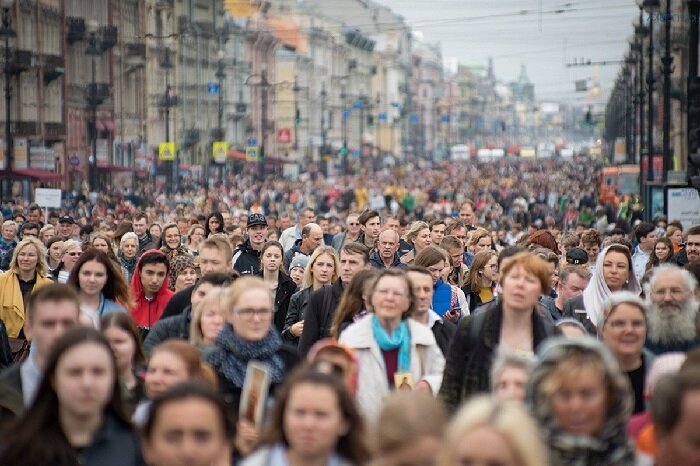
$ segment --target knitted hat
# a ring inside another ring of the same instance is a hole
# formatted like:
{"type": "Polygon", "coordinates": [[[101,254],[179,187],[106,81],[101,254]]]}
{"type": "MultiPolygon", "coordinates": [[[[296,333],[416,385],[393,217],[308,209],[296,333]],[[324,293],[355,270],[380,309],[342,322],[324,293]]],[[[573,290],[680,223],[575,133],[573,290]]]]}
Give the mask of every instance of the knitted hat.
{"type": "Polygon", "coordinates": [[[290,264],[289,270],[291,273],[291,270],[297,267],[302,267],[300,268],[305,269],[308,264],[309,260],[309,257],[305,255],[296,253],[290,264]]]}

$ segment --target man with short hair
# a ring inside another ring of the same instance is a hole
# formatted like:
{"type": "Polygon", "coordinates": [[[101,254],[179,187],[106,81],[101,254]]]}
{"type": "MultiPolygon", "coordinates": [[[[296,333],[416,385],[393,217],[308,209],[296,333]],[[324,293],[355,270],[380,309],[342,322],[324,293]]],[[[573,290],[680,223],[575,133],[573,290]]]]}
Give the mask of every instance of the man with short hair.
{"type": "Polygon", "coordinates": [[[397,267],[402,269],[406,269],[406,264],[401,263],[398,251],[400,237],[396,231],[392,229],[386,229],[380,233],[375,250],[373,250],[370,256],[370,263],[372,267],[380,269],[386,268],[397,267]]]}
{"type": "Polygon", "coordinates": [[[69,239],[73,237],[73,227],[75,223],[74,219],[71,216],[65,215],[60,217],[59,216],[58,231],[58,235],[66,239],[69,239]]]}
{"type": "Polygon", "coordinates": [[[370,268],[369,259],[369,249],[357,242],[353,242],[345,244],[340,252],[340,278],[333,284],[312,292],[309,297],[309,304],[305,315],[303,331],[299,343],[299,351],[304,357],[313,345],[320,339],[330,336],[330,327],[332,323],[334,314],[345,288],[352,280],[356,273],[361,270],[370,268]]]}
{"type": "Polygon", "coordinates": [[[390,216],[385,219],[384,224],[382,227],[384,230],[389,229],[391,229],[395,231],[400,234],[401,226],[399,221],[398,218],[394,217],[395,216],[390,216]]]}
{"type": "Polygon", "coordinates": [[[34,203],[29,206],[28,211],[28,221],[38,225],[40,229],[43,226],[43,215],[42,208],[38,204],[34,203]]]}
{"type": "Polygon", "coordinates": [[[335,235],[332,242],[332,246],[336,251],[340,252],[341,248],[347,243],[356,241],[361,232],[359,220],[359,214],[355,213],[350,213],[346,218],[346,230],[335,235]]]}
{"type": "Polygon", "coordinates": [[[179,217],[176,222],[176,223],[184,245],[186,245],[187,241],[186,237],[189,232],[190,226],[190,224],[186,217],[179,217]]]}
{"type": "Polygon", "coordinates": [[[547,309],[555,322],[563,317],[563,311],[567,300],[581,294],[587,285],[589,276],[585,270],[576,266],[567,266],[562,269],[559,274],[559,280],[555,289],[557,293],[556,299],[550,296],[544,296],[540,299],[540,303],[547,309]]]}
{"type": "Polygon", "coordinates": [[[302,236],[302,232],[305,226],[314,221],[315,214],[313,208],[307,207],[302,209],[298,216],[298,220],[297,224],[290,227],[283,231],[279,239],[279,241],[282,245],[285,252],[289,251],[302,236]]]}
{"type": "Polygon", "coordinates": [[[439,245],[439,247],[447,252],[450,256],[452,260],[453,272],[448,278],[449,283],[457,286],[460,288],[464,287],[467,282],[467,276],[469,271],[468,267],[464,264],[464,247],[462,241],[455,236],[449,235],[443,238],[439,245]]]}
{"type": "Polygon", "coordinates": [[[456,331],[456,325],[452,322],[443,319],[432,310],[433,293],[434,293],[432,276],[429,270],[424,267],[418,266],[413,266],[408,269],[407,273],[416,301],[416,307],[415,311],[410,318],[429,327],[432,331],[437,343],[445,358],[450,345],[456,331]]]}
{"type": "Polygon", "coordinates": [[[700,464],[700,442],[698,442],[698,425],[700,425],[700,369],[690,366],[682,368],[678,373],[664,375],[657,382],[650,402],[656,449],[655,466],[694,466],[700,464]]]}
{"type": "Polygon", "coordinates": [[[685,248],[677,253],[672,260],[680,265],[684,265],[687,263],[691,263],[695,264],[700,263],[700,225],[696,225],[687,230],[686,235],[685,248]]]}
{"type": "MultiPolygon", "coordinates": [[[[198,255],[200,271],[202,276],[212,273],[226,273],[230,274],[232,270],[232,250],[231,245],[227,238],[220,235],[216,235],[202,241],[198,247],[198,255]]],[[[181,314],[185,308],[191,304],[191,298],[194,286],[190,286],[178,292],[171,298],[166,307],[161,318],[173,316],[181,314]]]]}
{"type": "Polygon", "coordinates": [[[255,275],[261,271],[261,260],[260,256],[262,248],[267,240],[268,226],[266,217],[263,214],[255,213],[248,216],[247,225],[248,237],[237,249],[232,259],[233,269],[237,271],[242,275],[255,275]]]}
{"type": "Polygon", "coordinates": [[[284,257],[284,263],[287,270],[288,270],[292,260],[297,253],[306,256],[310,256],[317,248],[323,244],[323,232],[320,226],[314,223],[309,223],[304,226],[301,239],[297,240],[292,248],[285,252],[284,257]]]}
{"type": "Polygon", "coordinates": [[[131,290],[135,300],[134,305],[130,311],[136,325],[147,331],[156,323],[163,313],[169,300],[174,294],[168,287],[167,279],[170,266],[166,255],[158,250],[150,250],[143,254],[137,263],[131,283],[131,290]]]}
{"type": "Polygon", "coordinates": [[[468,229],[472,228],[476,226],[476,217],[474,211],[474,203],[470,200],[466,200],[461,205],[459,213],[459,217],[462,222],[468,229]]]}
{"type": "Polygon", "coordinates": [[[38,224],[33,222],[25,222],[20,229],[20,239],[24,239],[30,237],[38,238],[39,234],[40,228],[38,224]]]}
{"type": "Polygon", "coordinates": [[[133,217],[132,224],[133,232],[137,235],[139,242],[138,254],[140,255],[145,251],[156,247],[155,243],[149,231],[147,216],[144,212],[138,212],[133,217]]]}
{"type": "Polygon", "coordinates": [[[331,246],[333,241],[334,235],[330,233],[330,219],[327,217],[319,214],[316,218],[316,222],[321,228],[323,232],[323,243],[326,245],[331,246]]]}
{"type": "Polygon", "coordinates": [[[356,241],[362,244],[371,250],[375,247],[377,239],[381,230],[381,219],[379,213],[374,210],[367,210],[360,215],[358,219],[361,231],[356,241]]]}
{"type": "Polygon", "coordinates": [[[80,307],[78,295],[72,287],[64,284],[53,283],[40,288],[30,296],[27,302],[26,318],[23,329],[25,335],[31,342],[30,356],[22,363],[11,366],[0,374],[0,424],[21,416],[34,399],[42,377],[47,358],[56,340],[62,336],[66,330],[79,322],[80,307]]]}
{"type": "Polygon", "coordinates": [[[443,218],[439,218],[430,222],[429,226],[431,238],[431,243],[435,245],[439,245],[445,236],[446,224],[443,218]]]}
{"type": "Polygon", "coordinates": [[[697,334],[697,318],[699,302],[696,297],[697,281],[691,273],[672,264],[662,264],[654,269],[650,279],[645,288],[645,293],[648,305],[647,318],[647,340],[644,346],[657,355],[669,352],[686,352],[700,344],[697,334]]]}
{"type": "Polygon", "coordinates": [[[657,238],[655,225],[647,222],[644,222],[637,225],[634,230],[638,245],[635,249],[632,258],[632,262],[634,273],[638,281],[641,282],[641,280],[644,275],[649,258],[654,249],[657,238]]]}

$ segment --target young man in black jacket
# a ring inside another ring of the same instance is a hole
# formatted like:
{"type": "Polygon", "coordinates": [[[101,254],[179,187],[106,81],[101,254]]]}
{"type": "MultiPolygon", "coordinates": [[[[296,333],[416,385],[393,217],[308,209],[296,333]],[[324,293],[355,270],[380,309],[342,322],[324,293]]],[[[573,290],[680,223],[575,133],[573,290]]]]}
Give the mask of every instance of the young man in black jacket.
{"type": "Polygon", "coordinates": [[[430,272],[427,268],[419,266],[413,266],[408,269],[408,276],[412,286],[417,305],[416,310],[410,318],[431,328],[437,343],[446,358],[447,352],[456,331],[456,325],[452,322],[440,318],[436,313],[431,310],[433,294],[433,285],[432,276],[430,272]]]}

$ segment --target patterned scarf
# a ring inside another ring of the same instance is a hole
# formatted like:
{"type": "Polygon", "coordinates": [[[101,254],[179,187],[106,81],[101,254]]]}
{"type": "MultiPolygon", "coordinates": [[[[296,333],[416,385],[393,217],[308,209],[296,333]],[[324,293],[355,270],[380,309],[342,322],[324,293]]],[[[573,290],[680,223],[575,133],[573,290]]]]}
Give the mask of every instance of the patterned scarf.
{"type": "Polygon", "coordinates": [[[226,324],[218,336],[215,350],[206,357],[207,362],[218,372],[222,374],[237,387],[243,387],[248,362],[255,360],[267,364],[270,370],[270,379],[272,383],[280,383],[287,372],[284,362],[278,353],[282,345],[281,337],[272,327],[263,340],[253,342],[244,340],[237,336],[230,324],[226,324]]]}
{"type": "Polygon", "coordinates": [[[372,328],[375,340],[382,351],[390,351],[399,348],[398,361],[398,372],[408,372],[410,369],[410,360],[411,340],[408,325],[404,319],[390,336],[383,327],[382,327],[376,315],[372,313],[372,328]]]}
{"type": "Polygon", "coordinates": [[[123,255],[122,251],[118,251],[118,258],[120,262],[121,266],[125,268],[129,274],[129,276],[132,276],[135,270],[136,265],[139,258],[136,254],[132,259],[128,259],[123,255]]]}

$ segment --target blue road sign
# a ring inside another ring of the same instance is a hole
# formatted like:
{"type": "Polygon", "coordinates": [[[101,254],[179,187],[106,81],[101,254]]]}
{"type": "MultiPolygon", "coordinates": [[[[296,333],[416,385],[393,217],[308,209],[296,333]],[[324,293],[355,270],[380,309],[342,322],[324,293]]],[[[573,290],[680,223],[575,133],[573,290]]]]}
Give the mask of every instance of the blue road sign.
{"type": "Polygon", "coordinates": [[[410,114],[409,119],[410,122],[413,123],[417,123],[418,121],[418,115],[416,114],[410,114]]]}
{"type": "Polygon", "coordinates": [[[210,82],[208,83],[207,84],[207,90],[208,94],[213,95],[218,95],[220,90],[219,84],[216,82],[210,82]]]}
{"type": "Polygon", "coordinates": [[[350,110],[345,110],[343,113],[343,118],[346,119],[350,118],[352,113],[350,110]]]}
{"type": "Polygon", "coordinates": [[[257,145],[257,141],[256,138],[252,137],[251,137],[247,139],[247,145],[250,146],[255,146],[257,145]]]}
{"type": "Polygon", "coordinates": [[[386,121],[388,120],[388,116],[386,112],[381,112],[383,113],[379,113],[378,117],[379,121],[386,121]]]}
{"type": "Polygon", "coordinates": [[[353,108],[357,109],[361,109],[364,108],[364,104],[363,101],[358,99],[359,100],[354,101],[353,104],[353,108]]]}

